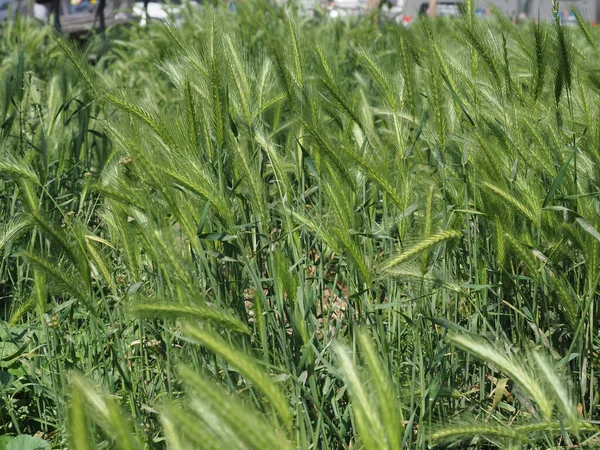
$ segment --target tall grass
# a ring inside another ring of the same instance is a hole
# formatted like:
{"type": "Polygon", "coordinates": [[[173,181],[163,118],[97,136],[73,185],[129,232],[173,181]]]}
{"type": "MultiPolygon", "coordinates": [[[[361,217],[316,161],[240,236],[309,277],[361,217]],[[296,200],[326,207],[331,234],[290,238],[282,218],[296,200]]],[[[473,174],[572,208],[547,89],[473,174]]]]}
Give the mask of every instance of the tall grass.
{"type": "Polygon", "coordinates": [[[550,22],[517,26],[505,20],[478,21],[469,13],[455,21],[423,19],[407,30],[369,18],[346,22],[296,16],[262,1],[239,2],[236,13],[216,6],[187,12],[180,28],[157,23],[111,30],[82,49],[25,20],[2,30],[0,71],[4,85],[0,113],[0,294],[3,306],[0,327],[1,433],[39,435],[58,448],[366,448],[514,448],[593,447],[598,445],[598,292],[600,247],[598,208],[600,147],[596,31],[581,22],[578,30],[550,22]]]}

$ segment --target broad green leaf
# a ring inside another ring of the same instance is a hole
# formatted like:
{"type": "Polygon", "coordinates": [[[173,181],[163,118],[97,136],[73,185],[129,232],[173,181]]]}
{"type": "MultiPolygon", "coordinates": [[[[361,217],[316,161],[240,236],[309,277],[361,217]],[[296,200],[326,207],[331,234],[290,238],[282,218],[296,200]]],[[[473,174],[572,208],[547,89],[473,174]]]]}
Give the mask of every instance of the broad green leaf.
{"type": "MultiPolygon", "coordinates": [[[[7,450],[50,450],[51,448],[50,444],[46,441],[40,438],[32,436],[26,435],[21,435],[14,437],[10,438],[6,441],[4,449],[7,450]]],[[[2,449],[2,441],[0,441],[0,449],[2,449]]]]}

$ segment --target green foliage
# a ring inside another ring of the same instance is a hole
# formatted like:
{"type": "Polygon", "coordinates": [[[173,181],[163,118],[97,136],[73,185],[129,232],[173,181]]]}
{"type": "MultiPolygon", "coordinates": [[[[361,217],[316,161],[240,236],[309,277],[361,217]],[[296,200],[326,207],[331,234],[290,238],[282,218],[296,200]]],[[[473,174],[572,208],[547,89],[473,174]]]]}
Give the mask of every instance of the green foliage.
{"type": "Polygon", "coordinates": [[[24,435],[17,436],[0,436],[0,450],[45,450],[50,449],[50,445],[45,441],[41,438],[32,436],[24,435]]]}
{"type": "Polygon", "coordinates": [[[235,13],[219,5],[189,8],[178,27],[157,23],[111,29],[81,45],[56,36],[39,24],[21,18],[4,26],[0,42],[0,429],[6,442],[37,435],[54,448],[188,449],[193,448],[519,448],[593,447],[598,445],[600,346],[600,237],[599,200],[600,128],[597,30],[576,17],[580,28],[566,29],[559,23],[513,24],[499,16],[480,22],[470,1],[461,19],[418,20],[409,30],[368,18],[338,21],[297,15],[264,1],[237,2],[235,13]]]}

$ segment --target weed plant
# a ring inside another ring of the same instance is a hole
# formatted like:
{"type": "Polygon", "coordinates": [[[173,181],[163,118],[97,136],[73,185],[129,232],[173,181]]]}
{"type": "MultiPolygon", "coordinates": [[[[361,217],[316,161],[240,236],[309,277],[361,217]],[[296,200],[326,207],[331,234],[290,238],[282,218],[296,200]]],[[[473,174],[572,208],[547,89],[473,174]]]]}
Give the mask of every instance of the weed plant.
{"type": "Polygon", "coordinates": [[[347,21],[301,16],[256,0],[238,3],[236,12],[210,5],[186,12],[180,27],[156,23],[111,30],[82,48],[23,18],[4,27],[0,41],[0,302],[0,433],[38,435],[55,448],[184,449],[261,448],[375,449],[478,448],[593,448],[599,446],[600,278],[600,102],[597,32],[581,21],[577,29],[544,22],[516,26],[501,16],[485,22],[475,18],[471,1],[460,19],[419,20],[408,30],[372,17],[347,21]]]}

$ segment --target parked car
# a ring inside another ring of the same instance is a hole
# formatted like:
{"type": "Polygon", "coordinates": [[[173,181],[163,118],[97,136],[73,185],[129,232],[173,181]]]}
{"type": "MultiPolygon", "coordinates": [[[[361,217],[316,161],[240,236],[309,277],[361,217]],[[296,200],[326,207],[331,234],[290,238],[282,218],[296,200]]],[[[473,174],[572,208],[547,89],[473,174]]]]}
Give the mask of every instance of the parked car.
{"type": "Polygon", "coordinates": [[[381,14],[387,18],[399,21],[402,13],[405,0],[384,0],[384,4],[379,5],[379,0],[332,0],[326,7],[329,17],[334,18],[356,15],[363,15],[368,13],[381,5],[381,14]]]}
{"type": "MultiPolygon", "coordinates": [[[[576,24],[576,19],[573,10],[577,10],[580,15],[584,20],[589,22],[594,25],[600,21],[600,3],[596,0],[572,0],[568,1],[563,1],[559,2],[560,8],[558,12],[559,18],[563,24],[567,25],[572,24],[576,24]]],[[[552,3],[548,0],[527,0],[525,6],[525,12],[530,19],[537,20],[553,20],[552,3]]]]}
{"type": "Polygon", "coordinates": [[[44,21],[54,16],[54,25],[63,32],[67,34],[75,34],[87,31],[96,27],[102,29],[109,25],[130,21],[133,17],[130,13],[132,6],[132,0],[0,0],[0,21],[9,20],[16,14],[32,16],[44,21]]]}
{"type": "MultiPolygon", "coordinates": [[[[480,17],[486,17],[491,15],[491,5],[497,8],[507,17],[514,20],[543,20],[547,21],[553,19],[552,4],[551,0],[475,0],[475,14],[480,17]]],[[[560,8],[558,12],[560,22],[566,25],[576,24],[576,19],[573,10],[577,10],[583,19],[594,25],[600,21],[600,2],[596,0],[569,0],[560,2],[560,8]]],[[[419,15],[429,14],[429,3],[422,0],[405,0],[404,9],[402,15],[402,21],[407,25],[419,15]]],[[[455,16],[460,15],[463,1],[438,1],[436,5],[436,16],[455,16]]]]}
{"type": "MultiPolygon", "coordinates": [[[[140,1],[136,1],[133,6],[133,12],[134,16],[138,17],[142,26],[145,26],[149,20],[166,20],[171,18],[177,21],[181,14],[182,6],[181,0],[151,0],[146,2],[140,1]]],[[[191,2],[192,4],[196,4],[196,2],[191,2]]]]}

